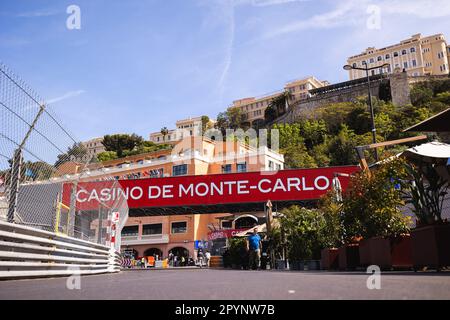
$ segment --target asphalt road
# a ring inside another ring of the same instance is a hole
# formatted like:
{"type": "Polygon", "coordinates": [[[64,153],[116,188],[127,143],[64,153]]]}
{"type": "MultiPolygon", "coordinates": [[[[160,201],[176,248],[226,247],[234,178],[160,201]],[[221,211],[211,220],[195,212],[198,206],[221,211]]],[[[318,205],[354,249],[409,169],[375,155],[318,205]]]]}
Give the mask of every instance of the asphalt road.
{"type": "Polygon", "coordinates": [[[450,272],[444,273],[426,272],[428,273],[398,272],[381,273],[381,290],[368,290],[366,284],[369,275],[361,272],[341,272],[307,271],[303,272],[281,271],[260,271],[197,269],[185,270],[155,270],[123,271],[117,274],[81,276],[80,289],[69,290],[66,286],[67,278],[0,281],[0,299],[164,299],[177,300],[192,299],[196,300],[219,299],[349,299],[450,299],[450,272]]]}

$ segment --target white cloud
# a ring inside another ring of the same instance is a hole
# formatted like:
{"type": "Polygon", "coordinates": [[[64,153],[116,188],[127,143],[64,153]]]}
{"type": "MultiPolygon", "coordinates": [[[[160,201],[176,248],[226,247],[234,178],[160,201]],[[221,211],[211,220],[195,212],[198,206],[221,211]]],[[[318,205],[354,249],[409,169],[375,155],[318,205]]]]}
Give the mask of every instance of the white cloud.
{"type": "Polygon", "coordinates": [[[49,9],[41,9],[43,10],[39,10],[27,12],[23,12],[16,15],[18,17],[28,18],[37,17],[46,17],[55,15],[59,13],[57,10],[49,9]]]}
{"type": "Polygon", "coordinates": [[[83,90],[77,90],[75,91],[70,91],[61,96],[50,99],[46,101],[49,104],[55,103],[64,100],[81,95],[82,94],[86,92],[83,90]]]}

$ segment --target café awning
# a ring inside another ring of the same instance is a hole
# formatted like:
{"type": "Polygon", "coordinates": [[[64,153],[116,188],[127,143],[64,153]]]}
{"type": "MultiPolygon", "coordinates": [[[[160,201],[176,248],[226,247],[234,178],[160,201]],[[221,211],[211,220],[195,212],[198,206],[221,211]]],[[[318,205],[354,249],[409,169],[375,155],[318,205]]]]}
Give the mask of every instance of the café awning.
{"type": "Polygon", "coordinates": [[[446,159],[450,158],[450,145],[442,142],[436,141],[426,143],[407,149],[400,155],[408,157],[411,156],[433,158],[446,159]]]}

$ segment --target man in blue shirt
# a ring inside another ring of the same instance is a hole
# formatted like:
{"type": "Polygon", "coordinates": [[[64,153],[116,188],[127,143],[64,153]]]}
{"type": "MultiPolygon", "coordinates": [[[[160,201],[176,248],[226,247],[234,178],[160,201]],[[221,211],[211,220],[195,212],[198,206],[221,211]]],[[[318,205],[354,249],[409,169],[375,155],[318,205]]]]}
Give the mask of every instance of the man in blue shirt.
{"type": "Polygon", "coordinates": [[[250,252],[249,253],[249,264],[251,269],[259,269],[260,261],[260,253],[262,245],[261,244],[261,237],[257,234],[258,229],[254,227],[253,233],[247,239],[247,248],[250,252]]]}

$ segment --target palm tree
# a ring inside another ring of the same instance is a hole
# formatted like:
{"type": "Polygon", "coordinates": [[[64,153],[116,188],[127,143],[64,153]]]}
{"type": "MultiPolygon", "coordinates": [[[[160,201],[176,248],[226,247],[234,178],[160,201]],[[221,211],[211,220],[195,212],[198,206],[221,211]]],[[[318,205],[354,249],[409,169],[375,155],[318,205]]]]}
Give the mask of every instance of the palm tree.
{"type": "Polygon", "coordinates": [[[163,136],[163,140],[165,143],[165,138],[166,136],[169,132],[170,131],[166,128],[168,127],[163,127],[160,132],[163,136]]]}

